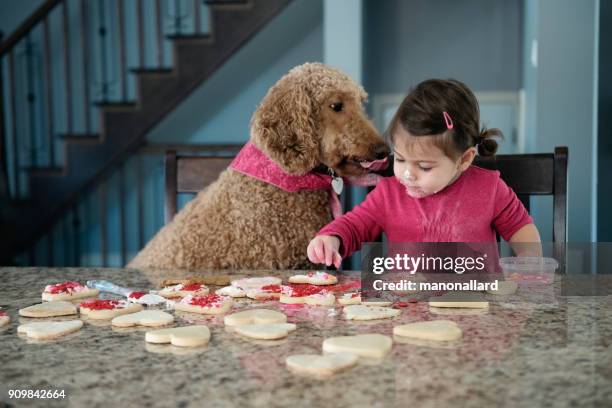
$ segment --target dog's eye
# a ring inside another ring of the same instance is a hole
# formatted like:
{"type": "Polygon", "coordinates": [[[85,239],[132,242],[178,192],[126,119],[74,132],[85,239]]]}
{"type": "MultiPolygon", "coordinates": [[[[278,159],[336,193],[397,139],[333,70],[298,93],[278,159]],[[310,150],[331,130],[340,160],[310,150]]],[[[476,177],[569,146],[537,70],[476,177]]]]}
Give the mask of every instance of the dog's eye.
{"type": "Polygon", "coordinates": [[[333,111],[338,112],[342,111],[343,107],[343,103],[341,102],[331,103],[330,107],[333,111]]]}

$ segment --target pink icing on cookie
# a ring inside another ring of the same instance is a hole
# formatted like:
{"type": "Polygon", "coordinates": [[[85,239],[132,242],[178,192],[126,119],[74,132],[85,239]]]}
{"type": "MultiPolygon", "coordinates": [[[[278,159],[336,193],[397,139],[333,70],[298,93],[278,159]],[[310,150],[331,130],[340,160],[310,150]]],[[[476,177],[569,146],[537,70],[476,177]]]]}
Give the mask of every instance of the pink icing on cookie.
{"type": "Polygon", "coordinates": [[[111,310],[119,308],[125,308],[126,306],[125,302],[117,300],[103,300],[97,299],[95,300],[91,300],[79,303],[81,308],[86,308],[92,310],[111,310]]]}
{"type": "Polygon", "coordinates": [[[139,299],[147,293],[145,292],[137,291],[135,292],[131,292],[128,297],[134,299],[139,299]]]}
{"type": "Polygon", "coordinates": [[[327,293],[322,287],[314,285],[308,284],[293,284],[295,285],[290,284],[290,285],[283,286],[281,290],[283,294],[290,297],[303,297],[321,293],[327,293]]]}
{"type": "Polygon", "coordinates": [[[204,296],[189,296],[183,299],[181,302],[196,306],[203,307],[214,307],[219,308],[227,297],[226,296],[222,296],[215,294],[211,294],[204,296]]]}
{"type": "Polygon", "coordinates": [[[196,283],[192,283],[190,284],[186,284],[181,287],[180,290],[185,291],[197,291],[201,289],[203,285],[201,284],[196,283]]]}
{"type": "Polygon", "coordinates": [[[47,285],[44,291],[51,294],[70,293],[84,290],[85,286],[78,282],[74,281],[68,281],[66,282],[60,283],[52,285],[47,285]]]}

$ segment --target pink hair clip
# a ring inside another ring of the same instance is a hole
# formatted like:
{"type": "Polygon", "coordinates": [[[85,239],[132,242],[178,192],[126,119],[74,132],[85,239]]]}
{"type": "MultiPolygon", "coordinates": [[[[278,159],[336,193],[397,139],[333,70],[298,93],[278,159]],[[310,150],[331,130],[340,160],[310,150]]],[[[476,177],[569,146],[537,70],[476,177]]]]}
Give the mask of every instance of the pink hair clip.
{"type": "Polygon", "coordinates": [[[444,110],[443,114],[447,129],[453,129],[454,125],[452,120],[449,114],[445,111],[444,110]]]}

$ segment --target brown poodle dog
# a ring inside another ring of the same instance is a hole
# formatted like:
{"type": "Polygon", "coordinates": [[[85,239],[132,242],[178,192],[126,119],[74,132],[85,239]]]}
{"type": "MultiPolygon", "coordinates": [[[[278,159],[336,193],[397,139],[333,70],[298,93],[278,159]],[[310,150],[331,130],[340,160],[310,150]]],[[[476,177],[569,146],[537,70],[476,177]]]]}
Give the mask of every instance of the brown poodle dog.
{"type": "MultiPolygon", "coordinates": [[[[202,191],[179,212],[170,223],[163,227],[130,263],[127,267],[243,269],[293,269],[310,267],[306,253],[307,244],[320,228],[331,220],[331,215],[328,191],[320,189],[291,192],[229,168],[220,174],[218,180],[202,191]]],[[[308,63],[294,68],[277,82],[268,92],[252,117],[250,143],[269,158],[279,170],[292,176],[308,176],[318,169],[333,170],[339,177],[362,176],[369,171],[364,163],[387,157],[389,149],[365,115],[362,104],[367,96],[364,89],[340,71],[319,63],[308,63]]]]}

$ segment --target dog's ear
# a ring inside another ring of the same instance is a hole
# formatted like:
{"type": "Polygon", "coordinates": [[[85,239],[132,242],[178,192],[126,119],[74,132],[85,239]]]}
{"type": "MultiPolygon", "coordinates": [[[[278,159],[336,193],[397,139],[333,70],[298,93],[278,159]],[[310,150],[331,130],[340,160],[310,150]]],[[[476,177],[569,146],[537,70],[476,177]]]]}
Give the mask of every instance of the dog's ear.
{"type": "Polygon", "coordinates": [[[304,85],[293,85],[283,86],[288,82],[280,80],[268,93],[256,110],[251,121],[251,132],[252,142],[258,147],[271,159],[278,164],[287,172],[293,174],[305,174],[318,165],[319,148],[316,118],[318,108],[314,104],[304,85]]]}

